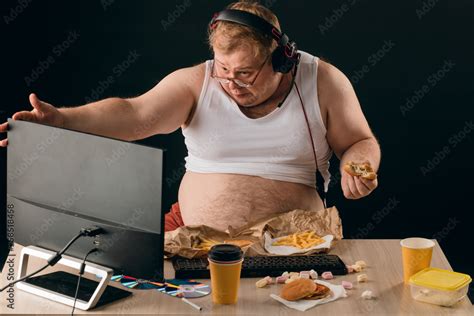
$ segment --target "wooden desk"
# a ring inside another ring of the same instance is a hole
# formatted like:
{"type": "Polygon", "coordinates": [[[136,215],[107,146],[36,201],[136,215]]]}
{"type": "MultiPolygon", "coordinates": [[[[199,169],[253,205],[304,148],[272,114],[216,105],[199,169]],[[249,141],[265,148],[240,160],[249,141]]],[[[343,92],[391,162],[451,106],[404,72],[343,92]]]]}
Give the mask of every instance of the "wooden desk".
{"type": "MultiPolygon", "coordinates": [[[[402,279],[401,255],[399,240],[341,240],[330,252],[341,256],[343,261],[349,264],[361,259],[369,263],[365,271],[369,278],[368,283],[356,284],[356,273],[345,276],[338,276],[330,282],[339,284],[343,279],[354,283],[356,289],[348,290],[348,297],[331,303],[318,306],[305,312],[307,314],[321,313],[321,315],[431,315],[474,315],[474,309],[469,299],[465,298],[451,309],[414,301],[411,297],[409,287],[404,285],[402,279]],[[377,300],[364,300],[359,297],[366,288],[372,290],[377,296],[377,300]]],[[[281,285],[274,285],[261,289],[255,287],[255,279],[243,279],[241,281],[238,304],[234,306],[212,305],[210,296],[195,299],[191,300],[204,308],[200,312],[176,298],[160,293],[156,290],[133,290],[133,295],[125,299],[86,312],[76,309],[75,313],[106,314],[179,314],[183,315],[194,314],[226,314],[290,315],[303,313],[287,307],[271,298],[269,293],[279,293],[281,285]]],[[[15,310],[7,309],[6,292],[1,293],[0,300],[0,314],[14,313],[57,314],[70,314],[71,307],[47,300],[19,290],[15,288],[14,296],[15,310]]],[[[432,266],[447,269],[452,269],[437,242],[433,253],[432,266]]],[[[170,278],[174,276],[174,271],[170,263],[166,261],[165,270],[165,277],[170,278]]],[[[1,276],[1,285],[6,284],[6,275],[8,268],[7,264],[1,276]]],[[[15,245],[15,252],[20,252],[21,246],[15,245]]],[[[15,277],[18,270],[18,262],[16,262],[15,277]]],[[[44,272],[46,273],[58,268],[54,267],[44,272]]],[[[115,282],[111,282],[112,285],[122,287],[115,282]]],[[[210,284],[209,280],[203,280],[204,283],[210,284]]]]}

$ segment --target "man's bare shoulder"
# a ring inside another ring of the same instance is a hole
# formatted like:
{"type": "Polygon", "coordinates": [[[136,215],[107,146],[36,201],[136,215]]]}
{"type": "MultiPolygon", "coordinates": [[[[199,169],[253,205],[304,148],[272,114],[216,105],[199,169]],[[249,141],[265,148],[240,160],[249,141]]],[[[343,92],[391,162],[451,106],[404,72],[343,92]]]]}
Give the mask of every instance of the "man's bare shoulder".
{"type": "Polygon", "coordinates": [[[348,89],[352,89],[352,85],[350,81],[344,73],[335,66],[328,62],[320,59],[318,61],[318,95],[330,98],[337,94],[342,93],[348,89]]]}
{"type": "Polygon", "coordinates": [[[205,63],[201,63],[190,67],[182,68],[176,71],[177,75],[174,80],[179,80],[184,83],[192,90],[194,95],[198,97],[200,93],[203,83],[206,71],[206,67],[205,63]]]}
{"type": "Polygon", "coordinates": [[[187,119],[185,123],[180,127],[185,128],[189,124],[193,117],[197,103],[199,99],[203,84],[205,76],[206,70],[206,63],[201,63],[190,67],[180,69],[179,80],[183,80],[187,84],[189,88],[192,92],[194,98],[194,102],[187,119]]]}

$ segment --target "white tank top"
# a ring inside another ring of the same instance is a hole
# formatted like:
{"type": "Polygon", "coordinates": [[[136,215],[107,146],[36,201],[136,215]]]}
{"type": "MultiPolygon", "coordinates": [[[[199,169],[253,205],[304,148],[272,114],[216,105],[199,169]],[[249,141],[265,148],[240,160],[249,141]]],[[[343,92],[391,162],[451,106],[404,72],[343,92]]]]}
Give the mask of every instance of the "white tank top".
{"type": "MultiPolygon", "coordinates": [[[[188,151],[185,164],[186,170],[201,173],[226,173],[250,175],[271,179],[304,184],[314,188],[316,184],[316,168],[311,140],[298,94],[294,86],[282,106],[263,117],[254,119],[249,118],[242,113],[234,100],[228,95],[217,81],[210,77],[213,60],[207,60],[206,65],[206,73],[201,93],[192,120],[182,131],[188,151]]],[[[300,92],[309,121],[317,156],[319,169],[324,179],[324,188],[326,192],[330,179],[329,163],[332,153],[326,139],[326,130],[321,115],[317,94],[317,74],[318,58],[300,50],[301,56],[295,80],[300,92]]]]}

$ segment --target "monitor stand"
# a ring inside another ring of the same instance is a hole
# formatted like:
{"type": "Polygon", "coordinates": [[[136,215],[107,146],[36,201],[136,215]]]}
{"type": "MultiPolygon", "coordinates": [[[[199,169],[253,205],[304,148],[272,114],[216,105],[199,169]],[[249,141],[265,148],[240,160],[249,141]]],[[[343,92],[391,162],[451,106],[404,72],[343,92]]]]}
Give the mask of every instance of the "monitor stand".
{"type": "MultiPolygon", "coordinates": [[[[86,261],[85,269],[84,271],[100,277],[100,281],[96,282],[85,278],[81,278],[81,283],[76,304],[76,308],[83,310],[88,310],[96,306],[100,305],[126,297],[133,293],[113,287],[107,285],[113,273],[112,269],[86,261]]],[[[16,284],[17,288],[22,290],[66,305],[73,306],[78,276],[73,274],[61,271],[55,272],[34,277],[16,284]]],[[[48,260],[55,252],[35,246],[29,246],[22,249],[19,268],[17,279],[27,275],[28,260],[30,256],[48,260]]],[[[56,263],[79,270],[82,262],[82,260],[65,255],[63,255],[61,260],[56,263]]]]}

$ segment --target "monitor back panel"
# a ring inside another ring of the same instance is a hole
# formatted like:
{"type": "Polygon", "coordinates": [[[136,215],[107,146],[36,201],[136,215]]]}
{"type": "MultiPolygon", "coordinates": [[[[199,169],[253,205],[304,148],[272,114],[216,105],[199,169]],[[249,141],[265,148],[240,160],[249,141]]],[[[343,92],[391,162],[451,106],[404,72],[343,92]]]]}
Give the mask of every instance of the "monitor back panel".
{"type": "MultiPolygon", "coordinates": [[[[121,262],[126,262],[133,253],[127,240],[127,236],[132,233],[136,251],[140,238],[155,245],[152,255],[162,256],[163,225],[162,200],[163,176],[163,150],[89,134],[22,121],[9,120],[7,163],[7,200],[15,206],[15,241],[23,245],[32,245],[45,246],[50,249],[63,245],[78,232],[77,226],[94,223],[100,226],[109,227],[109,233],[102,236],[102,247],[110,252],[102,260],[96,255],[98,263],[114,264],[117,268],[121,268],[121,262]],[[120,248],[130,253],[120,255],[120,248]]],[[[80,255],[89,244],[85,239],[70,249],[70,255],[80,255]]]]}
{"type": "Polygon", "coordinates": [[[10,120],[8,136],[9,140],[8,153],[8,194],[21,198],[90,216],[105,219],[120,224],[127,223],[132,227],[154,232],[161,232],[162,162],[163,150],[88,134],[21,121],[10,120]]]}

